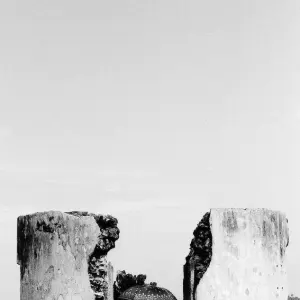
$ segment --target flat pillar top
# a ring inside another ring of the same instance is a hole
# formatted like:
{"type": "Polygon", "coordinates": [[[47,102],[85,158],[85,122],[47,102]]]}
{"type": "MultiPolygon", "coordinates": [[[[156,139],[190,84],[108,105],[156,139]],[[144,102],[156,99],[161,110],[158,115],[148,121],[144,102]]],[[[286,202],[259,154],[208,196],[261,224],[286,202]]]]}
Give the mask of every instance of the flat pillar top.
{"type": "Polygon", "coordinates": [[[276,213],[285,214],[282,212],[277,210],[273,210],[265,208],[211,208],[210,211],[227,212],[225,211],[241,212],[245,211],[249,212],[266,213],[276,213]]]}

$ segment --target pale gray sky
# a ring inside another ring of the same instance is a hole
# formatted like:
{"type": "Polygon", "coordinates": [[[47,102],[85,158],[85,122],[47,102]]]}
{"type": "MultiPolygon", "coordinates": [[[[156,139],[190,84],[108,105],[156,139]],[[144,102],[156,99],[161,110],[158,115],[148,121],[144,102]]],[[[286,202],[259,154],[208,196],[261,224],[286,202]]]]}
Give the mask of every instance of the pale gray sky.
{"type": "Polygon", "coordinates": [[[85,210],[116,215],[120,222],[121,236],[110,256],[115,268],[148,275],[148,280],[170,289],[180,300],[182,296],[182,269],[194,228],[204,212],[211,207],[265,207],[284,211],[289,219],[291,241],[288,252],[290,291],[300,295],[299,278],[300,235],[297,231],[299,215],[300,179],[300,1],[215,0],[211,1],[141,0],[92,1],[64,0],[0,0],[0,174],[1,224],[0,266],[1,294],[3,298],[19,299],[19,268],[16,264],[16,219],[17,215],[46,210],[85,210]]]}

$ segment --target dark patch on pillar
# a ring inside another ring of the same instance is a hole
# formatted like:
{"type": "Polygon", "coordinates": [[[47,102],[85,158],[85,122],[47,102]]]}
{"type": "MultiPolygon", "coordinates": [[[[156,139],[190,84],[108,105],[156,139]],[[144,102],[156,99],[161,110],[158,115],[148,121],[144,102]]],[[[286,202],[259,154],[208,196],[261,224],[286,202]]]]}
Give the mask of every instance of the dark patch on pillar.
{"type": "Polygon", "coordinates": [[[234,234],[238,229],[238,225],[235,212],[232,210],[228,210],[230,211],[224,211],[223,221],[222,224],[224,228],[225,228],[228,235],[229,236],[233,236],[234,234]]]}
{"type": "Polygon", "coordinates": [[[196,289],[200,281],[207,270],[210,264],[212,255],[212,237],[210,225],[210,212],[207,212],[197,226],[193,233],[194,237],[191,242],[190,247],[190,252],[186,259],[186,263],[184,266],[183,293],[183,300],[196,300],[196,289]]]}
{"type": "Polygon", "coordinates": [[[68,242],[68,241],[60,237],[67,234],[67,229],[64,224],[64,223],[58,215],[56,218],[54,216],[50,216],[49,218],[42,220],[38,220],[36,226],[36,230],[42,232],[51,234],[50,239],[53,240],[55,235],[56,234],[57,234],[59,243],[59,245],[61,244],[66,251],[66,249],[68,242]]]}
{"type": "Polygon", "coordinates": [[[34,233],[29,223],[29,216],[26,216],[22,217],[18,217],[17,222],[17,262],[20,266],[20,269],[21,281],[23,278],[26,270],[28,266],[28,263],[30,258],[30,254],[31,248],[34,244],[34,233]]]}
{"type": "Polygon", "coordinates": [[[268,233],[268,228],[266,220],[263,220],[262,230],[263,234],[263,237],[267,237],[268,233]]]}
{"type": "MultiPolygon", "coordinates": [[[[35,262],[40,254],[41,248],[44,240],[49,238],[49,234],[52,241],[57,233],[60,243],[61,241],[65,249],[67,243],[64,243],[60,238],[67,230],[62,224],[59,216],[49,216],[45,215],[43,219],[37,220],[36,224],[32,224],[33,216],[31,215],[27,215],[18,217],[17,222],[17,262],[20,266],[20,270],[21,280],[22,280],[27,269],[28,268],[29,260],[33,259],[33,263],[35,262]]],[[[51,252],[51,247],[49,244],[46,248],[47,251],[51,252]]],[[[45,244],[44,247],[45,250],[45,244]]]]}

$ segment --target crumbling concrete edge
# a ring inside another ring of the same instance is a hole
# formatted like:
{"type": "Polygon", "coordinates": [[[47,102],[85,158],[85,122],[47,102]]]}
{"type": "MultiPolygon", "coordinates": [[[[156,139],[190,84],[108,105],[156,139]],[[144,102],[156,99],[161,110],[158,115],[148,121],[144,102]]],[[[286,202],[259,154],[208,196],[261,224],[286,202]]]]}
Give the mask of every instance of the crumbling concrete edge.
{"type": "Polygon", "coordinates": [[[77,211],[73,211],[69,212],[64,212],[78,217],[85,216],[90,216],[94,218],[100,230],[100,233],[98,237],[98,241],[93,251],[88,258],[88,272],[91,288],[93,291],[95,296],[95,300],[107,300],[111,293],[110,288],[108,284],[110,274],[109,273],[112,267],[109,263],[106,258],[107,254],[111,249],[115,248],[115,241],[118,240],[120,231],[118,227],[117,228],[118,220],[110,215],[93,214],[93,213],[77,211]]]}
{"type": "Polygon", "coordinates": [[[209,212],[205,213],[201,220],[198,224],[196,228],[193,233],[194,237],[190,244],[190,252],[186,259],[186,263],[184,266],[183,293],[184,300],[196,300],[196,290],[199,283],[202,278],[207,270],[210,264],[212,256],[212,242],[213,244],[211,229],[210,219],[211,209],[209,212]]]}

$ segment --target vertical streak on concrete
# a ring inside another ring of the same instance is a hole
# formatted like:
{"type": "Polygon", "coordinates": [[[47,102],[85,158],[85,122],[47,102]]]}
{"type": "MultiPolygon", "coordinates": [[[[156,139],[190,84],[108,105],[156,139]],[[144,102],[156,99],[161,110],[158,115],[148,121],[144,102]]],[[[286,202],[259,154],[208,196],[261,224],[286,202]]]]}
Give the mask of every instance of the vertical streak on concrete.
{"type": "Polygon", "coordinates": [[[197,300],[286,300],[288,296],[287,275],[285,263],[285,253],[288,242],[288,228],[286,216],[280,212],[263,209],[211,209],[210,221],[213,240],[212,251],[212,259],[209,267],[200,282],[197,288],[197,300]]]}
{"type": "Polygon", "coordinates": [[[195,266],[194,259],[192,258],[190,258],[186,263],[184,266],[184,270],[183,289],[183,296],[184,294],[183,300],[194,300],[193,293],[194,295],[195,283],[195,266]]]}
{"type": "Polygon", "coordinates": [[[113,268],[112,264],[109,261],[108,266],[107,272],[108,280],[108,285],[107,300],[113,300],[114,298],[114,293],[113,284],[114,286],[113,271],[114,271],[113,268]]]}

